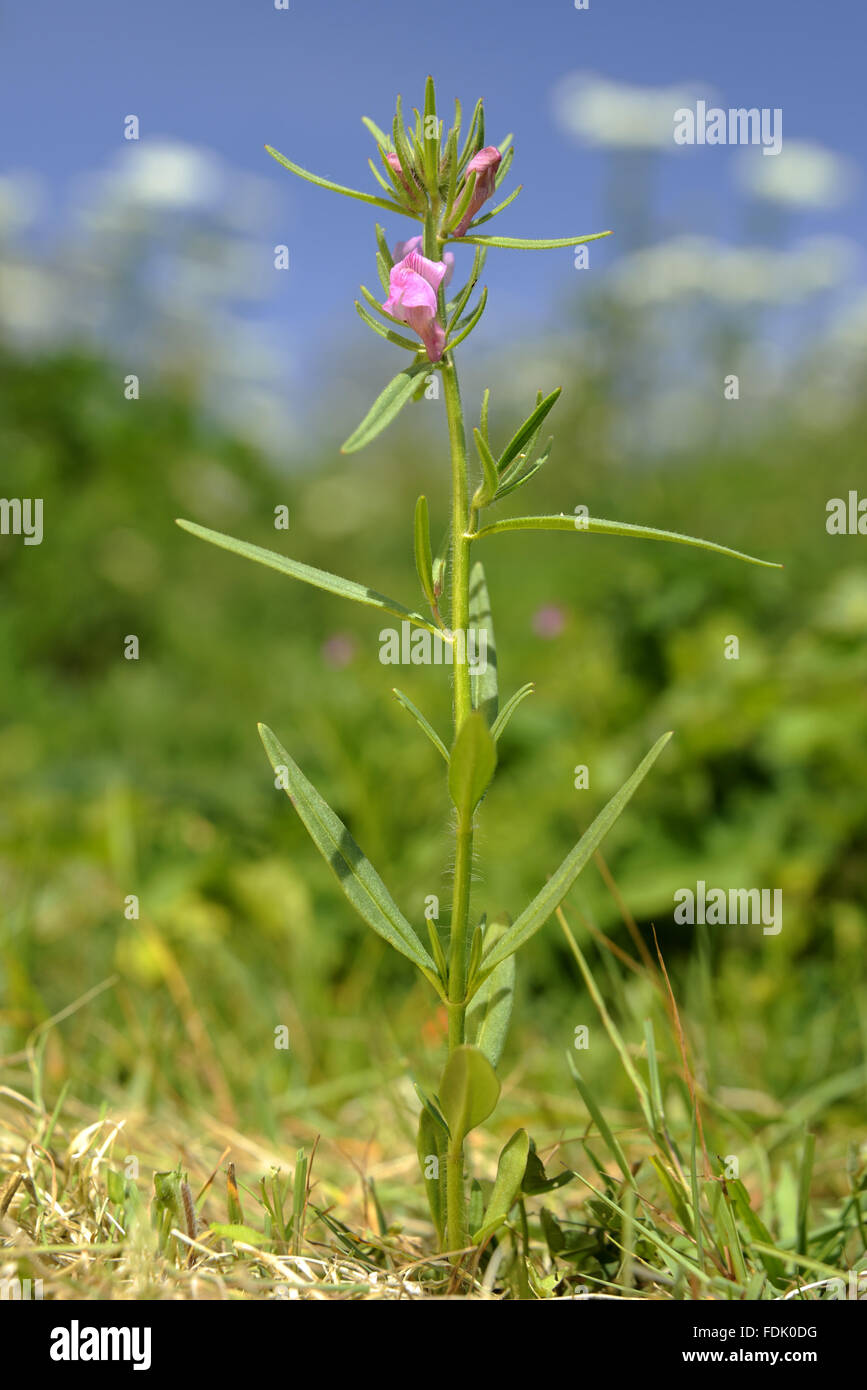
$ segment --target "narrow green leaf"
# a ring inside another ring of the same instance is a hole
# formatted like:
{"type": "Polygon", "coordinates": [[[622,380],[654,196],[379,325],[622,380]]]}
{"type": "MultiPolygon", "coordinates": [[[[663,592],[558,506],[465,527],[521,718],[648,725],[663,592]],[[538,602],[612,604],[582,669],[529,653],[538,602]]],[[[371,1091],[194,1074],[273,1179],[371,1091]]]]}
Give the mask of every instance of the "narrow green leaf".
{"type": "Polygon", "coordinates": [[[489,446],[489,435],[488,424],[490,397],[490,388],[485,388],[482,399],[480,414],[480,429],[485,442],[489,446]]]}
{"type": "Polygon", "coordinates": [[[474,108],[467,136],[461,151],[458,163],[461,169],[468,162],[474,152],[476,147],[475,143],[480,119],[483,120],[483,102],[480,97],[474,108]]]}
{"type": "Polygon", "coordinates": [[[460,238],[452,236],[445,240],[490,247],[496,247],[508,249],[554,249],[572,246],[602,238],[612,234],[610,230],[601,233],[582,236],[552,239],[527,239],[491,236],[486,238],[469,235],[460,238]]]}
{"type": "MultiPolygon", "coordinates": [[[[397,319],[385,310],[380,302],[365,285],[360,285],[360,291],[366,302],[385,323],[390,326],[393,332],[405,326],[402,321],[397,319]]],[[[417,354],[422,351],[422,345],[417,339],[413,341],[405,338],[404,341],[414,348],[417,354]]]]}
{"type": "Polygon", "coordinates": [[[507,444],[498,461],[498,468],[501,475],[505,475],[502,481],[509,481],[507,471],[512,462],[537,433],[542,423],[559,398],[562,388],[558,387],[547,396],[541,399],[507,444]]]}
{"type": "Polygon", "coordinates": [[[499,1098],[500,1086],[494,1070],[483,1053],[476,1048],[467,1044],[456,1047],[446,1062],[439,1090],[439,1100],[454,1143],[460,1143],[469,1132],[487,1119],[494,1109],[499,1098]]]}
{"type": "Polygon", "coordinates": [[[479,711],[472,711],[464,721],[459,731],[450,755],[448,779],[450,795],[457,809],[460,822],[465,826],[471,823],[473,812],[492,779],[496,766],[496,746],[484,717],[479,711]]]}
{"type": "Polygon", "coordinates": [[[506,199],[492,209],[491,211],[476,219],[470,225],[470,231],[490,220],[498,215],[504,210],[519,196],[523,189],[523,185],[519,184],[506,199]]]}
{"type": "Polygon", "coordinates": [[[389,271],[393,268],[394,261],[389,244],[382,226],[377,223],[375,227],[375,233],[378,250],[389,271]]]}
{"type": "MultiPolygon", "coordinates": [[[[466,1014],[467,1034],[495,1069],[499,1063],[506,1038],[513,1008],[516,966],[515,956],[511,955],[495,968],[473,994],[471,983],[467,992],[473,995],[466,1014]]],[[[504,917],[491,922],[485,935],[485,942],[493,945],[510,926],[510,918],[504,917]]]]}
{"type": "Polygon", "coordinates": [[[449,758],[449,753],[445,744],[419,709],[404,693],[397,688],[393,688],[393,693],[398,701],[414,718],[431,742],[448,764],[449,758]]]}
{"type": "Polygon", "coordinates": [[[513,136],[511,132],[497,147],[501,155],[501,162],[495,176],[495,188],[498,189],[507,176],[514,158],[515,151],[512,144],[513,136]]]}
{"type": "Polygon", "coordinates": [[[433,561],[430,537],[429,509],[426,497],[422,494],[417,500],[414,517],[414,547],[416,568],[423,593],[434,610],[438,607],[433,585],[433,561]]]}
{"type": "Polygon", "coordinates": [[[630,777],[610,800],[556,871],[512,926],[483,958],[483,968],[490,969],[526,943],[541,927],[560,904],[585,865],[622,812],[672,736],[670,731],[659,739],[630,777]]]}
{"type": "Polygon", "coordinates": [[[510,1210],[520,1193],[529,1151],[529,1134],[522,1127],[514,1133],[501,1152],[494,1186],[480,1227],[472,1236],[473,1244],[481,1244],[491,1237],[507,1219],[510,1210]]]}
{"type": "MultiPolygon", "coordinates": [[[[541,455],[519,476],[515,476],[514,469],[522,467],[522,461],[520,457],[509,471],[510,478],[508,482],[501,482],[494,500],[499,501],[527,483],[547,462],[553,445],[553,437],[550,437],[547,442],[541,455]]],[[[528,453],[533,447],[533,440],[528,445],[528,453]]]]}
{"type": "Polygon", "coordinates": [[[440,630],[425,617],[406,608],[398,602],[368,587],[293,560],[276,552],[228,536],[183,519],[176,519],[176,524],[186,531],[219,547],[242,556],[325,591],[396,616],[437,634],[440,630]]]}
{"type": "Polygon", "coordinates": [[[516,709],[535,689],[534,683],[527,683],[512,695],[498,715],[491,727],[491,731],[495,741],[499,739],[516,709]]]}
{"type": "Polygon", "coordinates": [[[477,489],[472,501],[473,508],[480,509],[486,507],[494,500],[499,484],[499,475],[496,462],[493,456],[481,430],[475,427],[473,432],[477,452],[483,471],[484,477],[483,482],[477,489]]]}
{"type": "Polygon", "coordinates": [[[428,374],[432,369],[431,364],[426,359],[411,366],[393,378],[379,395],[362,421],[342,446],[342,453],[355,452],[366,446],[386,428],[410,399],[419,383],[418,378],[423,373],[428,374]]]}
{"type": "Polygon", "coordinates": [[[665,1120],[664,1108],[653,1022],[651,1018],[644,1019],[645,1047],[648,1065],[649,1091],[651,1110],[654,1121],[654,1131],[659,1132],[665,1120]]]}
{"type": "Polygon", "coordinates": [[[415,173],[413,157],[407,139],[407,134],[403,117],[401,98],[399,94],[396,100],[396,113],[393,121],[392,134],[393,141],[401,169],[412,196],[415,188],[415,173]]]}
{"type": "Polygon", "coordinates": [[[487,286],[482,291],[479,302],[471,316],[464,321],[463,325],[456,325],[457,332],[454,337],[450,338],[445,345],[444,352],[450,352],[469,336],[479,321],[484,312],[486,306],[488,293],[487,286]]]}
{"type": "MultiPolygon", "coordinates": [[[[466,178],[457,195],[455,205],[449,216],[449,223],[456,227],[459,223],[469,207],[477,179],[477,173],[473,170],[466,178]]],[[[464,238],[448,237],[444,240],[467,240],[464,238]]]]}
{"type": "Polygon", "coordinates": [[[444,159],[444,166],[448,173],[448,180],[445,195],[445,205],[444,220],[448,222],[456,194],[458,166],[457,146],[458,132],[454,127],[447,136],[444,159]]]}
{"type": "Polygon", "coordinates": [[[483,528],[477,533],[477,537],[510,531],[533,530],[571,531],[580,533],[603,534],[672,542],[695,547],[722,554],[764,567],[783,568],[781,564],[760,559],[716,543],[670,531],[600,518],[579,516],[560,515],[501,519],[483,528]]]}
{"type": "Polygon", "coordinates": [[[444,1244],[446,1225],[447,1138],[443,1130],[424,1107],[420,1113],[417,1143],[417,1153],[430,1209],[440,1245],[444,1244]]]}
{"type": "Polygon", "coordinates": [[[808,1254],[808,1225],[809,1205],[815,1149],[815,1134],[805,1130],[803,1148],[799,1167],[797,1215],[797,1239],[796,1248],[798,1253],[808,1254]]]}
{"type": "Polygon", "coordinates": [[[313,174],[292,162],[271,146],[266,145],[265,149],[276,161],[298,176],[312,183],[342,195],[377,206],[382,207],[389,211],[412,217],[413,214],[396,202],[389,201],[370,194],[347,187],[313,174]]]}
{"type": "Polygon", "coordinates": [[[436,970],[434,962],[395,903],[381,879],[360,849],[341,820],[326,803],[267,726],[259,724],[259,733],[272,766],[285,779],[287,794],[318,849],[337,877],[343,892],[365,922],[400,953],[413,961],[431,982],[435,984],[436,970]]]}
{"type": "Polygon", "coordinates": [[[448,966],[436,923],[426,913],[424,918],[433,957],[435,961],[440,979],[445,989],[447,989],[448,977],[448,966]]]}
{"type": "Polygon", "coordinates": [[[377,271],[383,291],[388,296],[390,289],[390,282],[389,267],[381,253],[377,251],[376,258],[377,271]]]}
{"type": "Polygon", "coordinates": [[[417,355],[419,346],[418,342],[410,340],[390,329],[383,323],[378,322],[365,308],[358,300],[354,301],[357,312],[362,319],[375,333],[393,344],[411,352],[417,355]]]}
{"type": "Polygon", "coordinates": [[[484,651],[485,663],[484,670],[475,671],[471,669],[470,680],[472,706],[483,714],[488,725],[492,726],[497,716],[498,706],[498,674],[496,641],[491,606],[483,564],[477,560],[471,567],[469,617],[471,631],[476,634],[476,652],[481,655],[482,634],[484,634],[485,647],[484,651]]]}
{"type": "Polygon", "coordinates": [[[386,152],[390,151],[392,147],[390,139],[370,118],[362,117],[362,122],[376,140],[378,145],[386,152]]]}
{"type": "Polygon", "coordinates": [[[372,159],[368,158],[368,164],[373,175],[380,187],[391,197],[398,193],[399,189],[398,183],[394,173],[388,165],[385,165],[386,171],[388,177],[384,177],[372,159]]]}
{"type": "Polygon", "coordinates": [[[613,1133],[601,1109],[573,1059],[571,1053],[567,1053],[567,1060],[575,1084],[590,1115],[612,1156],[620,1169],[626,1183],[637,1190],[637,1185],[621,1145],[613,1133]]]}
{"type": "Polygon", "coordinates": [[[448,306],[449,316],[447,326],[447,333],[452,331],[458,322],[479,278],[487,255],[481,248],[477,248],[470,275],[466,283],[453,301],[448,306]]]}
{"type": "Polygon", "coordinates": [[[440,154],[440,127],[436,119],[436,98],[433,78],[428,75],[425,86],[424,119],[422,130],[424,144],[425,170],[429,188],[435,188],[437,179],[440,154]],[[435,136],[428,133],[429,128],[435,121],[437,133],[435,136]]]}
{"type": "Polygon", "coordinates": [[[413,1080],[413,1086],[425,1111],[430,1115],[446,1137],[450,1137],[449,1126],[439,1106],[434,1098],[430,1096],[413,1080]]]}

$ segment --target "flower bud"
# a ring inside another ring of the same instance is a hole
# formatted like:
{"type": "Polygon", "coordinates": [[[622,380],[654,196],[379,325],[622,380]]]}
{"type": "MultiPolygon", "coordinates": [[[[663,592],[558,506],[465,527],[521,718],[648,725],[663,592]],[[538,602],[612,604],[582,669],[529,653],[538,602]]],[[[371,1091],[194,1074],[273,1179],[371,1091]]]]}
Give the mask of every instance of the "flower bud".
{"type": "Polygon", "coordinates": [[[502,158],[499,150],[494,146],[487,146],[477,153],[470,161],[466,170],[465,179],[473,173],[477,174],[475,186],[469,205],[455,230],[454,235],[460,237],[465,234],[470,223],[483,204],[495,191],[495,177],[502,158]]]}

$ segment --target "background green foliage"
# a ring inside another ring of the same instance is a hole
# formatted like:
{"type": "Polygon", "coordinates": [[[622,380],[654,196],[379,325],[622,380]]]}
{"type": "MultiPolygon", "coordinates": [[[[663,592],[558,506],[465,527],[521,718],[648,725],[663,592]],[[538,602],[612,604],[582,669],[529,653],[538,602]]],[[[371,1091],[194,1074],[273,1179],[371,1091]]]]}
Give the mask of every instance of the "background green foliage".
{"type": "MultiPolygon", "coordinates": [[[[327,1131],[364,1130],[363,1095],[383,1077],[436,1074],[443,1036],[430,991],[354,917],[274,782],[255,730],[257,719],[269,724],[347,824],[416,925],[431,892],[448,912],[448,801],[439,758],[389,692],[399,684],[445,735],[450,698],[444,671],[381,665],[378,617],[201,544],[172,525],[178,514],[367,583],[415,607],[411,509],[420,490],[430,497],[435,544],[446,519],[447,469],[442,404],[419,401],[366,453],[348,459],[302,451],[282,470],[239,440],[202,423],[193,400],[169,384],[126,403],[119,369],[75,351],[48,357],[4,356],[0,376],[2,495],[45,497],[45,543],[0,538],[0,972],[0,1052],[15,1055],[35,1027],[110,975],[118,982],[50,1033],[47,1076],[56,1085],[69,1074],[82,1101],[209,1106],[279,1143],[284,1116],[312,1113],[327,1131]],[[290,506],[290,532],[274,531],[274,506],[290,506]],[[140,638],[141,660],[123,660],[124,636],[140,638]],[[290,1051],[274,1051],[276,1025],[289,1025],[290,1051]],[[124,919],[124,898],[140,898],[141,920],[124,919]]],[[[499,639],[501,692],[537,682],[500,744],[500,774],[482,809],[474,911],[518,913],[660,731],[677,735],[604,849],[621,893],[647,940],[655,923],[702,1081],[747,1120],[828,1124],[845,1139],[863,1101],[867,719],[867,541],[825,534],[825,502],[863,481],[864,413],[812,434],[780,417],[733,447],[722,429],[700,449],[631,464],[614,443],[616,360],[590,371],[564,349],[555,379],[542,367],[522,400],[492,380],[492,437],[505,439],[541,389],[562,385],[552,459],[511,511],[574,510],[691,532],[786,564],[779,573],[676,547],[584,535],[504,535],[482,548],[499,639]],[[783,932],[774,938],[753,927],[686,928],[672,923],[672,892],[704,878],[709,885],[782,888],[783,932]],[[590,766],[590,790],[573,789],[573,767],[590,766]],[[726,635],[739,636],[740,660],[723,659],[726,635]]],[[[593,1012],[556,921],[520,957],[515,1021],[503,1073],[554,1097],[572,1092],[563,1052],[593,1012]]],[[[591,864],[570,896],[569,920],[584,941],[580,914],[632,951],[617,905],[591,864]]],[[[621,1021],[660,1008],[645,979],[610,970],[610,956],[588,943],[621,1021]]],[[[599,1030],[582,1069],[610,1105],[628,1105],[629,1087],[599,1030]]],[[[336,397],[330,408],[342,438],[356,422],[336,397]]],[[[540,1100],[541,1120],[556,1132],[559,1113],[540,1100]]]]}

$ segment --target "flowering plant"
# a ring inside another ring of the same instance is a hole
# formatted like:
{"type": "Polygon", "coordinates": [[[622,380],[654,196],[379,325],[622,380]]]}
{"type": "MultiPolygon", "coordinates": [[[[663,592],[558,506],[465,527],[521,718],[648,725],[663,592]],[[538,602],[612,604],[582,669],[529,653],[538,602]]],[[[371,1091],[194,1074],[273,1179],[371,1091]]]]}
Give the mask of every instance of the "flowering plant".
{"type": "Polygon", "coordinates": [[[414,522],[416,568],[428,613],[415,611],[373,589],[184,520],[178,523],[197,536],[326,591],[393,615],[451,648],[454,725],[448,744],[406,695],[395,693],[446,764],[448,790],[456,815],[451,916],[446,930],[425,917],[426,943],[395,902],[375,868],[269,728],[259,726],[265,750],[294,807],[360,917],[419,970],[448,1010],[448,1051],[437,1092],[420,1094],[419,1159],[438,1239],[454,1258],[495,1235],[522,1194],[544,1192],[563,1179],[546,1177],[527,1132],[520,1128],[504,1146],[486,1207],[469,1218],[465,1182],[465,1136],[491,1116],[499,1097],[498,1065],[510,1019],[517,953],[551,916],[662,752],[672,733],[665,732],[516,919],[470,920],[474,819],[496,773],[498,740],[533,685],[524,685],[500,707],[491,610],[482,562],[473,558],[478,543],[515,531],[540,529],[660,540],[695,546],[758,564],[769,564],[712,542],[649,527],[588,516],[535,515],[488,520],[489,510],[528,482],[549,458],[551,440],[539,447],[541,428],[561,392],[543,394],[503,448],[495,446],[488,429],[489,392],[485,392],[473,438],[478,462],[472,480],[454,350],[469,337],[486,308],[487,290],[469,307],[489,249],[565,249],[609,233],[532,240],[478,233],[519,195],[520,188],[483,213],[510,170],[513,154],[510,137],[497,146],[486,144],[484,105],[478,101],[463,142],[460,102],[447,135],[437,114],[433,80],[427,79],[423,111],[406,127],[399,98],[390,136],[364,118],[378,146],[379,166],[369,161],[380,192],[361,192],[309,173],[270,147],[268,152],[287,169],[310,182],[420,223],[422,232],[390,248],[383,227],[376,226],[376,263],[385,301],[363,288],[356,309],[369,328],[413,358],[387,385],[342,448],[351,454],[371,443],[437,372],[442,379],[451,457],[452,496],[449,543],[437,557],[432,552],[427,499],[419,496],[414,522]],[[450,301],[445,293],[457,265],[448,245],[473,247],[473,262],[466,282],[450,301]],[[472,632],[483,637],[484,662],[473,660],[472,632]]]}

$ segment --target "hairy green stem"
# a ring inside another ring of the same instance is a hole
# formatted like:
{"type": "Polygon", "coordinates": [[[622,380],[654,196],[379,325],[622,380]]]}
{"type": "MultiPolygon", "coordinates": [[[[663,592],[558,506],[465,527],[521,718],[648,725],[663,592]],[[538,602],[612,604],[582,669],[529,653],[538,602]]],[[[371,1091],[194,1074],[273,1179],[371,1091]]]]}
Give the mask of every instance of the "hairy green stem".
{"type": "MultiPolygon", "coordinates": [[[[442,367],[452,466],[452,527],[451,628],[454,633],[464,633],[464,640],[456,643],[454,670],[454,730],[456,736],[472,707],[468,657],[470,542],[467,536],[469,519],[469,492],[466,441],[462,407],[456,371],[452,357],[448,353],[442,367]]],[[[449,1019],[448,1046],[449,1055],[465,1041],[467,938],[472,861],[473,829],[471,818],[468,826],[459,820],[456,831],[454,879],[449,951],[448,1009],[449,1019]]],[[[463,1141],[449,1143],[447,1158],[447,1243],[451,1250],[461,1249],[468,1242],[463,1170],[464,1160],[463,1141]]]]}

